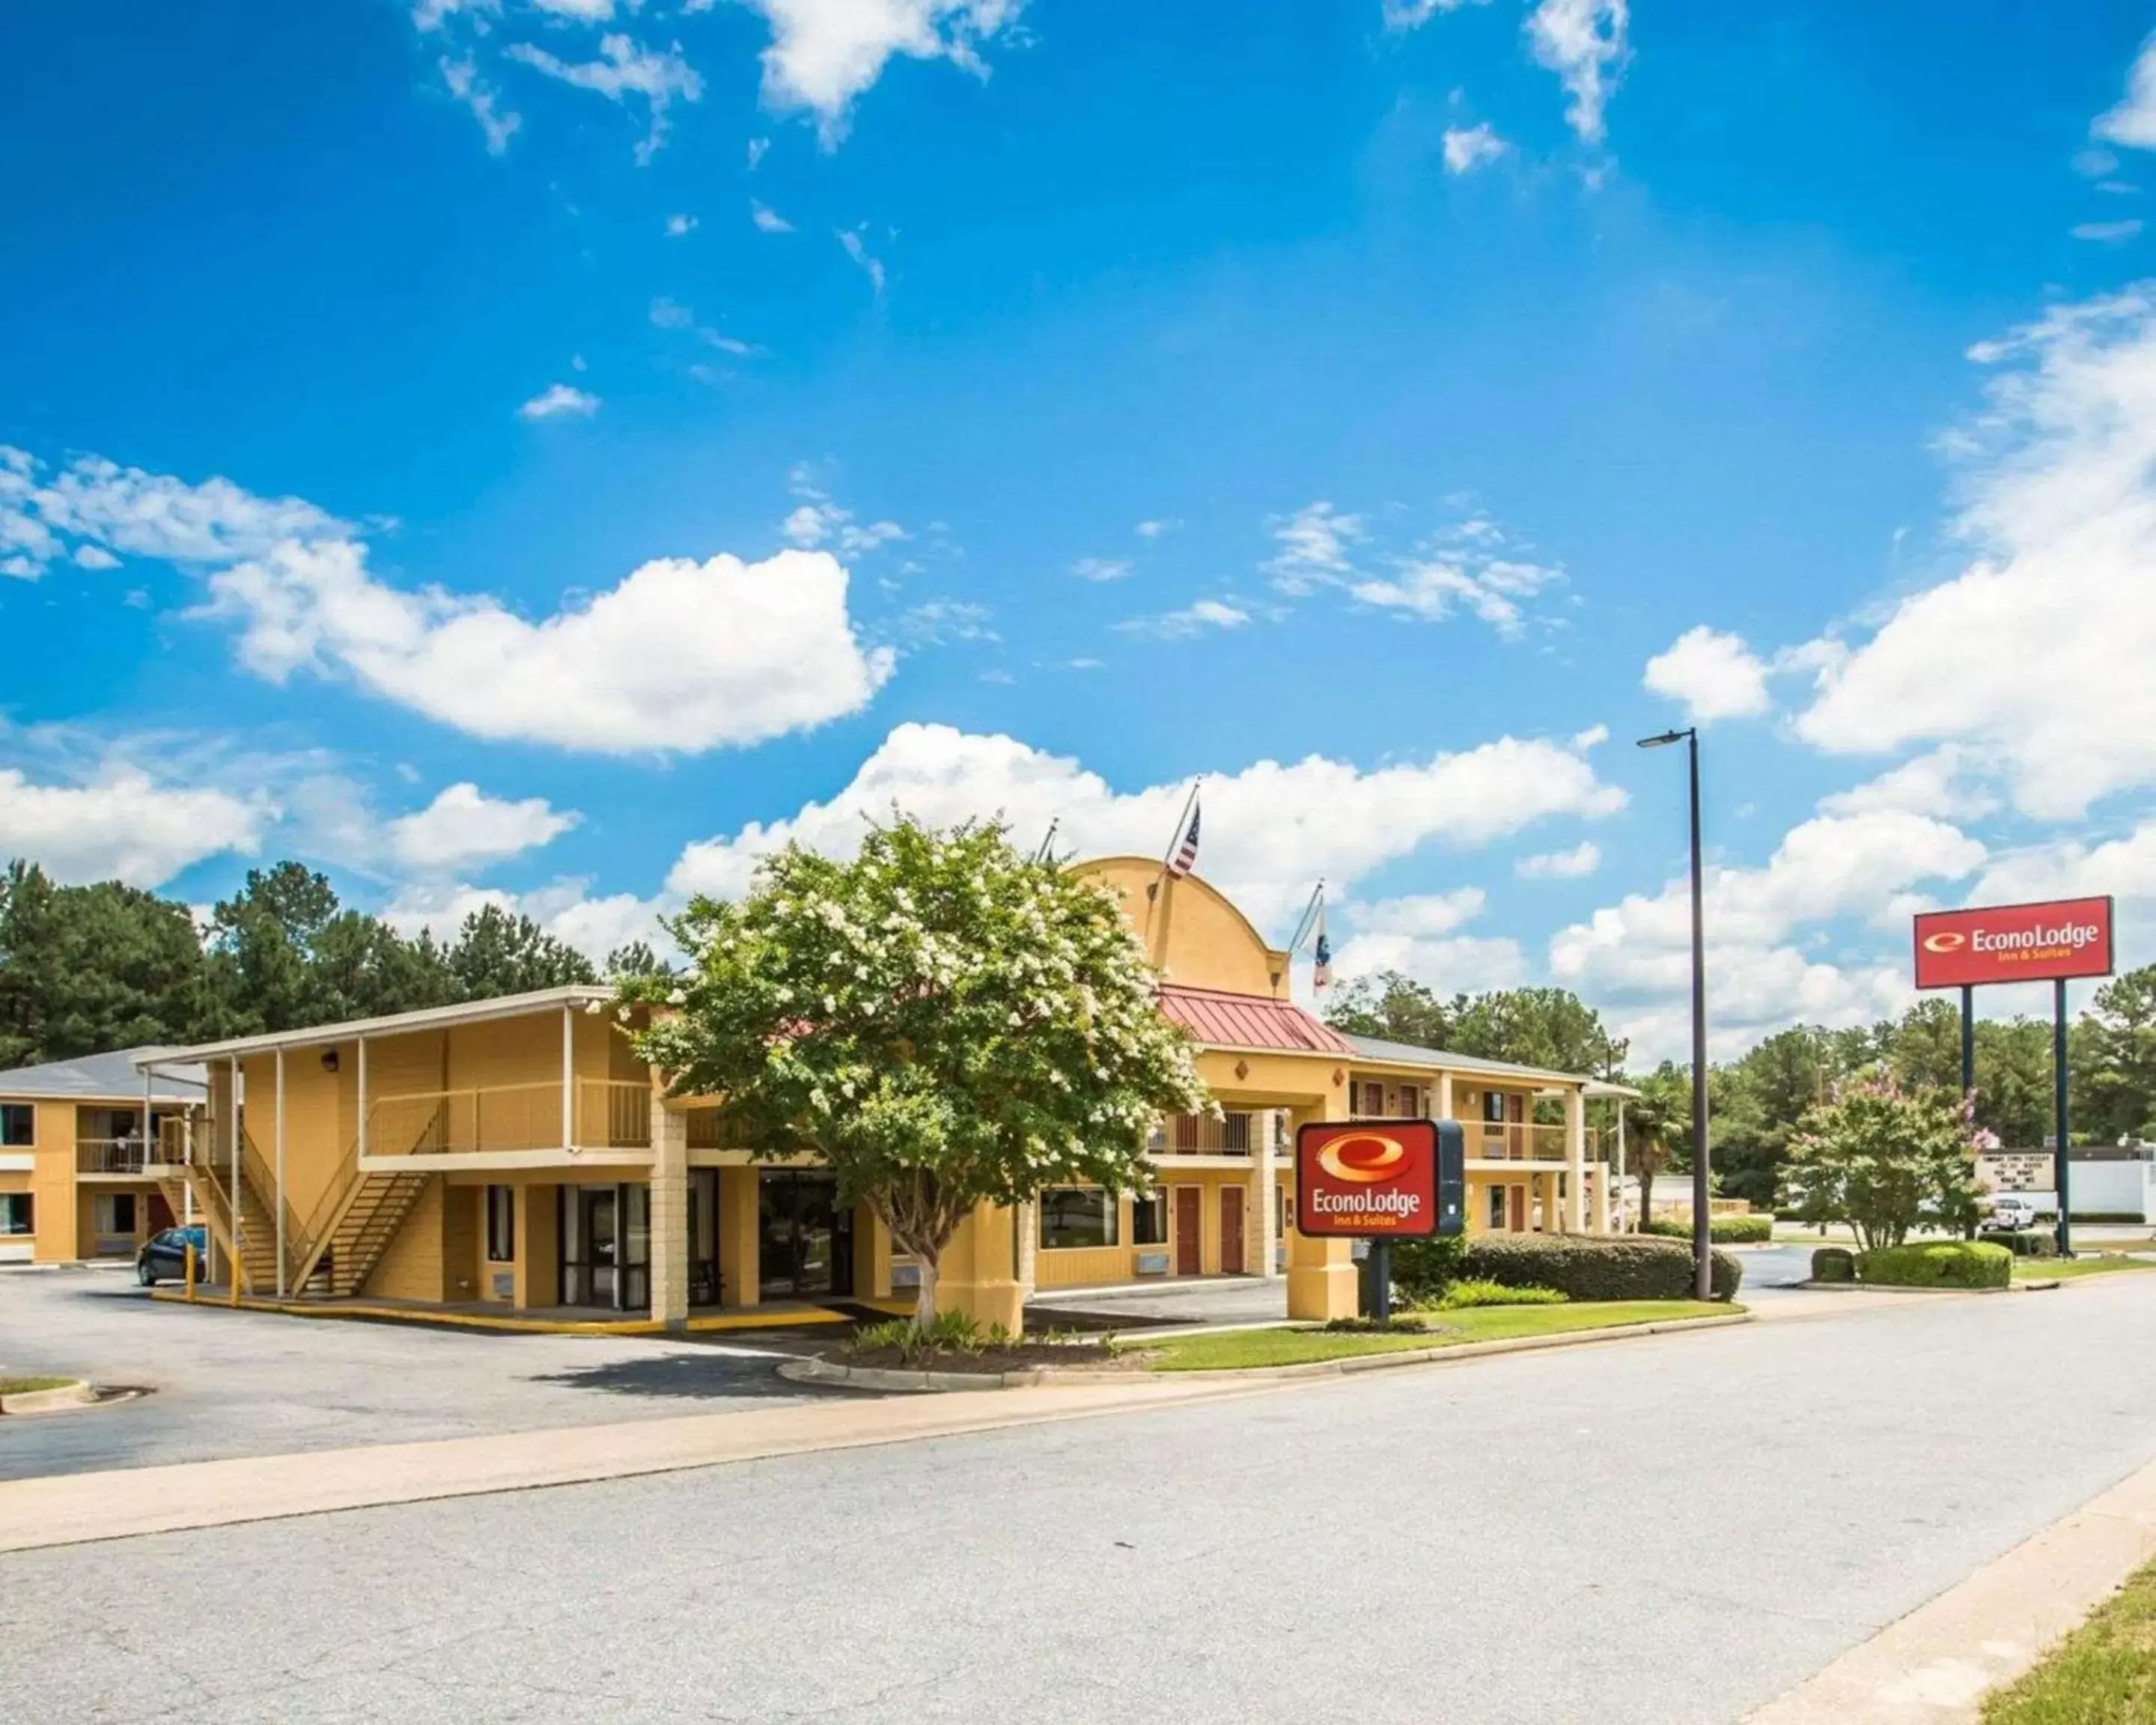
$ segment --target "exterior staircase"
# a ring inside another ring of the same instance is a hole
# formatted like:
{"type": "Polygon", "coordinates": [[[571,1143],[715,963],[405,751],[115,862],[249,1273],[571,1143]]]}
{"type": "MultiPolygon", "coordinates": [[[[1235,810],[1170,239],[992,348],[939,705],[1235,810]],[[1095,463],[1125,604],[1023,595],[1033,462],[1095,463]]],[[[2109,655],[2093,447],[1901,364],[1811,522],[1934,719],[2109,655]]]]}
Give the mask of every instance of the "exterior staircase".
{"type": "Polygon", "coordinates": [[[352,1190],[321,1250],[305,1261],[303,1267],[311,1281],[316,1275],[324,1277],[326,1293],[332,1297],[349,1297],[360,1292],[424,1190],[431,1174],[370,1172],[357,1174],[352,1190]]]}

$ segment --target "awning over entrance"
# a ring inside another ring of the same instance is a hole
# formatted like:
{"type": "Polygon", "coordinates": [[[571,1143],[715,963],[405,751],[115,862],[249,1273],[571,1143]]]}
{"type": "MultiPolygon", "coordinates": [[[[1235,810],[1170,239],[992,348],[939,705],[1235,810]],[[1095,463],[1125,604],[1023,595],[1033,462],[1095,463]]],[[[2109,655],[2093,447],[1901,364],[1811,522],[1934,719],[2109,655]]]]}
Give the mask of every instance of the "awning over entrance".
{"type": "Polygon", "coordinates": [[[1202,1043],[1221,1047],[1352,1055],[1351,1045],[1322,1022],[1293,1002],[1163,983],[1158,991],[1163,1014],[1190,1031],[1202,1043]]]}

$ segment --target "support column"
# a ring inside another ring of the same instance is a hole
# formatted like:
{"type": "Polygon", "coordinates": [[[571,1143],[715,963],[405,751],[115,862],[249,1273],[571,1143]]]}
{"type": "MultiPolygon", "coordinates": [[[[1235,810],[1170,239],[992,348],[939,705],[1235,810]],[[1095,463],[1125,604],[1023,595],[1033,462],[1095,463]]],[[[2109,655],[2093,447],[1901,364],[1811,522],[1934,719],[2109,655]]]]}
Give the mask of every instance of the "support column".
{"type": "MultiPolygon", "coordinates": [[[[562,1017],[562,1055],[560,1114],[561,1145],[565,1150],[575,1148],[574,1112],[574,1017],[572,1009],[565,1002],[562,1017]]],[[[656,1112],[657,1098],[654,1093],[654,1107],[656,1112]]]]}
{"type": "Polygon", "coordinates": [[[1019,1206],[1016,1214],[1018,1262],[1017,1275],[1022,1300],[1029,1301],[1037,1290],[1038,1199],[1029,1199],[1019,1206]]]}
{"type": "Polygon", "coordinates": [[[285,1050],[280,1045],[275,1054],[275,1214],[276,1266],[276,1292],[280,1300],[287,1296],[286,1228],[285,1219],[285,1050]]]}
{"type": "Polygon", "coordinates": [[[1567,1173],[1563,1226],[1567,1233],[1585,1232],[1586,1221],[1584,1183],[1585,1160],[1585,1101],[1584,1087],[1576,1086],[1565,1091],[1565,1139],[1567,1173]]]}
{"type": "Polygon", "coordinates": [[[1608,1235],[1611,1230],[1611,1213],[1609,1164],[1604,1161],[1592,1165],[1592,1232],[1597,1235],[1608,1235]]]}
{"type": "Polygon", "coordinates": [[[654,1076],[650,1116],[652,1162],[649,1195],[649,1281],[652,1319],[673,1328],[684,1327],[687,1320],[690,1247],[688,1199],[687,1118],[685,1113],[663,1106],[658,1081],[654,1076]]]}
{"type": "Polygon", "coordinates": [[[1255,1273],[1265,1280],[1277,1279],[1276,1209],[1276,1143],[1280,1111],[1268,1109],[1255,1115],[1258,1142],[1253,1146],[1253,1167],[1245,1202],[1251,1214],[1245,1236],[1252,1242],[1246,1248],[1246,1258],[1254,1254],[1255,1273]]]}
{"type": "Polygon", "coordinates": [[[1441,1120],[1455,1119],[1454,1108],[1453,1079],[1450,1071],[1440,1071],[1436,1081],[1434,1117],[1441,1120]]]}
{"type": "Polygon", "coordinates": [[[719,1170],[719,1230],[722,1307],[755,1307],[760,1301],[760,1234],[758,1222],[758,1170],[753,1166],[723,1167],[719,1170]]]}
{"type": "Polygon", "coordinates": [[[1023,1296],[1017,1273],[1017,1253],[1013,1209],[983,1203],[963,1222],[942,1255],[937,1293],[938,1312],[963,1311],[984,1329],[998,1323],[1015,1334],[1023,1324],[1023,1296]]]}
{"type": "MultiPolygon", "coordinates": [[[[1320,1322],[1356,1316],[1360,1305],[1357,1270],[1347,1240],[1306,1236],[1296,1228],[1289,1232],[1288,1316],[1294,1319],[1320,1322]]],[[[1304,1119],[1323,1120],[1348,1117],[1346,1096],[1337,1089],[1315,1109],[1291,1111],[1291,1128],[1299,1126],[1304,1119]]]]}
{"type": "Polygon", "coordinates": [[[514,1274],[515,1303],[519,1309],[547,1308],[560,1303],[559,1255],[559,1186],[549,1183],[522,1183],[515,1188],[516,1250],[514,1274]]]}

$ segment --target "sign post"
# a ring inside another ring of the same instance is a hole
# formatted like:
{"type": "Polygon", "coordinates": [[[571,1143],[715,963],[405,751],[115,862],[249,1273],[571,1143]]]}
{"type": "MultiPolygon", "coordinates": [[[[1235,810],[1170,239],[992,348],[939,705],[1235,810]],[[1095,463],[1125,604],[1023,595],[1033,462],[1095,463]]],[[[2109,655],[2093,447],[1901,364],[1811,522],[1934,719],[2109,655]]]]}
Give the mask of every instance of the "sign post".
{"type": "Polygon", "coordinates": [[[2066,983],[2071,978],[2110,976],[2113,972],[2113,901],[2107,896],[1919,914],[1914,920],[1915,984],[1918,989],[1957,987],[1961,990],[1963,1006],[1962,1061],[1964,1097],[1974,1089],[1974,989],[1979,985],[2050,980],[2053,984],[2054,1178],[2057,1204],[2056,1241],[2061,1257],[2071,1257],[2071,1240],[2066,983]]]}
{"type": "Polygon", "coordinates": [[[1296,1166],[1297,1230],[1305,1235],[1367,1240],[1371,1242],[1372,1314],[1381,1325],[1390,1320],[1390,1241],[1458,1235],[1465,1229],[1464,1132],[1457,1122],[1416,1118],[1305,1123],[1297,1132],[1296,1166]]]}

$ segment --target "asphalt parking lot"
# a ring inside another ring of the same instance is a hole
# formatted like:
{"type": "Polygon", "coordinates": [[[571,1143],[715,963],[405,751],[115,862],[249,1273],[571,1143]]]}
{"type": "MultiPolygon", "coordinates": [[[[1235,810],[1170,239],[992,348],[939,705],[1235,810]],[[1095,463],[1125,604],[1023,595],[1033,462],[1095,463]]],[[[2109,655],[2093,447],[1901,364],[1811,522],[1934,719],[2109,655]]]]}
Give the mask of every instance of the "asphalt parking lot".
{"type": "Polygon", "coordinates": [[[778,1358],[833,1336],[831,1329],[727,1333],[714,1340],[466,1332],[429,1327],[311,1319],[151,1301],[124,1269],[0,1271],[0,1373],[81,1375],[101,1384],[141,1386],[151,1394],[95,1409],[0,1420],[0,1479],[741,1409],[833,1393],[799,1389],[775,1376],[778,1358]]]}

